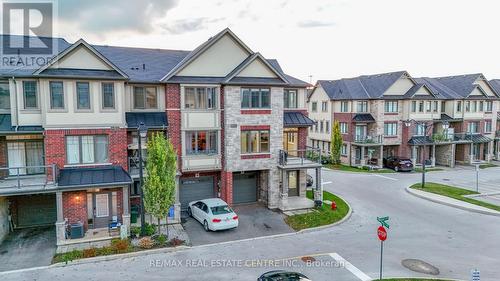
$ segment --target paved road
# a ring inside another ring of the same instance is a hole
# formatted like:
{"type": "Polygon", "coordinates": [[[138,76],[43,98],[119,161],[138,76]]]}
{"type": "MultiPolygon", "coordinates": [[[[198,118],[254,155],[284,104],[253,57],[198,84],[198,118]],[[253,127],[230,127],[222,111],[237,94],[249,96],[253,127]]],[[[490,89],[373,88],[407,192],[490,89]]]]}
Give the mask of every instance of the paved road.
{"type": "MultiPolygon", "coordinates": [[[[381,175],[345,173],[324,170],[323,181],[333,183],[324,185],[325,189],[337,193],[348,201],[354,210],[350,220],[336,227],[293,235],[215,245],[206,245],[167,254],[157,254],[97,263],[37,270],[0,276],[1,280],[142,280],[146,275],[148,280],[255,280],[259,274],[276,267],[255,264],[262,259],[272,259],[283,269],[283,262],[287,261],[288,268],[301,271],[314,280],[368,280],[364,274],[376,279],[378,273],[379,243],[376,237],[376,216],[387,215],[391,217],[389,237],[384,247],[385,257],[384,271],[386,276],[426,276],[408,270],[401,266],[401,260],[409,258],[421,259],[439,268],[441,273],[439,277],[457,278],[468,280],[471,268],[480,268],[482,281],[497,280],[500,275],[498,264],[500,257],[500,218],[468,212],[417,198],[405,192],[404,187],[419,180],[419,174],[387,174],[381,175]],[[318,261],[323,261],[322,266],[307,266],[295,257],[314,254],[318,261]],[[349,265],[334,263],[332,256],[345,258],[349,265]],[[171,264],[175,260],[183,264],[171,264]],[[215,265],[210,262],[221,262],[215,265]],[[223,265],[221,259],[227,261],[223,265]]],[[[447,177],[447,172],[433,172],[429,177],[447,177]]],[[[493,176],[500,182],[498,170],[493,176]]]]}

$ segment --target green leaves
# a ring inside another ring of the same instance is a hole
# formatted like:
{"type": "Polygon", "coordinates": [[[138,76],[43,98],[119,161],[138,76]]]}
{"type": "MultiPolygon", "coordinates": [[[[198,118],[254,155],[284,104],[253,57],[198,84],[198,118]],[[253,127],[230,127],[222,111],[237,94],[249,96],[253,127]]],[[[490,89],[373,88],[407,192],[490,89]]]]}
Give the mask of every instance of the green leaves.
{"type": "Polygon", "coordinates": [[[330,147],[331,151],[331,163],[335,165],[340,164],[341,150],[343,143],[342,134],[341,136],[340,126],[338,121],[335,121],[332,128],[331,143],[330,147]]]}
{"type": "Polygon", "coordinates": [[[147,148],[147,158],[145,183],[143,187],[144,195],[144,203],[146,211],[156,217],[161,218],[166,216],[170,208],[175,202],[176,175],[177,171],[177,154],[171,142],[161,133],[154,133],[148,141],[147,148]]]}

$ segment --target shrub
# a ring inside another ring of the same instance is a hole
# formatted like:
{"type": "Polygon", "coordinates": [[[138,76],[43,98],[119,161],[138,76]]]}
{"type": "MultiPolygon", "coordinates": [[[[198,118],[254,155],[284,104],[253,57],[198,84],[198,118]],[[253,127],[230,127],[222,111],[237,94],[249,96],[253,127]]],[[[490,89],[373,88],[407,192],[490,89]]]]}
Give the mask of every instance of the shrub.
{"type": "Polygon", "coordinates": [[[110,255],[114,254],[114,249],[113,251],[112,247],[104,247],[96,249],[96,254],[99,256],[103,256],[110,255]]]}
{"type": "Polygon", "coordinates": [[[73,250],[73,251],[62,254],[58,256],[57,255],[55,259],[54,258],[55,262],[63,262],[68,263],[68,262],[82,258],[82,251],[78,250],[73,250]]]}
{"type": "Polygon", "coordinates": [[[138,246],[143,249],[151,249],[154,245],[154,241],[149,237],[144,237],[140,239],[138,243],[138,246]]]}
{"type": "Polygon", "coordinates": [[[95,248],[91,248],[89,249],[84,249],[82,254],[83,258],[87,258],[94,257],[97,255],[97,252],[95,248]]]}
{"type": "Polygon", "coordinates": [[[153,224],[146,223],[145,226],[145,236],[150,236],[154,234],[155,234],[156,230],[156,226],[153,224]]]}
{"type": "Polygon", "coordinates": [[[185,241],[177,238],[174,238],[170,240],[169,243],[170,246],[175,247],[181,245],[185,243],[185,241]]]}
{"type": "Polygon", "coordinates": [[[156,242],[160,245],[164,245],[165,243],[166,245],[167,239],[166,235],[162,234],[158,235],[156,238],[156,242]]]}
{"type": "Polygon", "coordinates": [[[141,229],[140,227],[136,226],[132,226],[130,230],[130,233],[132,237],[136,237],[140,235],[141,229]]]}
{"type": "Polygon", "coordinates": [[[113,239],[111,242],[111,248],[117,253],[123,253],[127,252],[130,246],[129,240],[127,239],[113,239]]]}

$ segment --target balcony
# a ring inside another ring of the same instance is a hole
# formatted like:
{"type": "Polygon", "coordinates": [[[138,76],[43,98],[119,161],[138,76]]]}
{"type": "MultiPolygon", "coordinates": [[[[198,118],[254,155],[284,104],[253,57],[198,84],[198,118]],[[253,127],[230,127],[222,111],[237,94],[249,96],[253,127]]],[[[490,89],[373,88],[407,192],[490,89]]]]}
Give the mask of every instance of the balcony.
{"type": "Polygon", "coordinates": [[[358,144],[373,145],[382,144],[383,140],[383,136],[381,135],[355,135],[354,138],[354,143],[358,144]]]}
{"type": "Polygon", "coordinates": [[[5,167],[0,168],[0,195],[7,196],[5,195],[28,194],[46,192],[55,190],[57,186],[57,181],[56,181],[58,174],[58,170],[56,165],[44,165],[42,166],[5,167]]]}
{"type": "MultiPolygon", "coordinates": [[[[139,157],[137,156],[131,156],[133,157],[128,157],[128,171],[130,176],[133,177],[138,177],[140,169],[139,168],[139,157]]],[[[147,157],[143,156],[143,171],[145,171],[147,157]]]]}
{"type": "Polygon", "coordinates": [[[306,147],[306,149],[298,150],[279,150],[279,167],[283,169],[289,169],[312,168],[322,167],[321,160],[321,150],[318,148],[306,147]]]}
{"type": "Polygon", "coordinates": [[[199,171],[218,170],[222,168],[221,154],[194,154],[192,155],[182,155],[182,171],[199,171]]]}
{"type": "Polygon", "coordinates": [[[460,143],[473,143],[488,142],[492,140],[488,137],[480,133],[453,133],[445,134],[441,133],[439,134],[433,134],[432,138],[432,142],[437,143],[445,143],[449,142],[460,143]]]}

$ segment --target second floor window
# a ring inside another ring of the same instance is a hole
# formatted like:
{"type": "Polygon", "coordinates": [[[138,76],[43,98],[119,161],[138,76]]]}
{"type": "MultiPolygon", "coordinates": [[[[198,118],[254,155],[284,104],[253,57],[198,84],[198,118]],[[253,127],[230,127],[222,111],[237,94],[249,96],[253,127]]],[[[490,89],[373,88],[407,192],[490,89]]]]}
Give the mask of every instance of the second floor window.
{"type": "Polygon", "coordinates": [[[50,108],[53,109],[64,109],[65,107],[64,95],[63,86],[63,82],[51,82],[49,83],[50,87],[50,108]]]}
{"type": "Polygon", "coordinates": [[[218,150],[217,148],[218,144],[217,139],[217,131],[192,131],[190,132],[186,132],[186,154],[190,155],[197,154],[216,154],[218,150]]]}
{"type": "Polygon", "coordinates": [[[339,125],[341,134],[342,133],[343,134],[347,134],[348,132],[348,124],[344,122],[340,122],[339,125]]]}
{"type": "Polygon", "coordinates": [[[324,126],[324,121],[320,121],[320,132],[323,133],[324,128],[323,124],[324,126]]]}
{"type": "Polygon", "coordinates": [[[384,135],[387,136],[396,136],[397,134],[397,130],[398,124],[396,123],[385,123],[384,126],[384,135]]]}
{"type": "Polygon", "coordinates": [[[328,110],[328,102],[324,101],[322,103],[322,112],[327,112],[328,110]]]}
{"type": "Polygon", "coordinates": [[[217,108],[216,103],[216,88],[212,87],[186,87],[184,90],[184,104],[185,109],[212,109],[217,108]]]}
{"type": "Polygon", "coordinates": [[[329,121],[325,121],[325,132],[328,133],[330,132],[330,122],[329,121]]]}
{"type": "Polygon", "coordinates": [[[23,81],[23,91],[24,105],[24,109],[34,109],[38,108],[37,93],[37,82],[35,81],[23,81]]]}
{"type": "Polygon", "coordinates": [[[243,88],[241,94],[241,108],[245,109],[262,108],[270,108],[270,90],[265,88],[261,89],[249,88],[243,88]]]}
{"type": "Polygon", "coordinates": [[[368,112],[368,101],[358,101],[357,104],[357,112],[360,113],[364,113],[368,112]]]}
{"type": "Polygon", "coordinates": [[[0,109],[5,109],[3,110],[10,109],[10,94],[9,83],[8,81],[2,82],[4,81],[0,82],[0,109]]]}
{"type": "Polygon", "coordinates": [[[255,131],[241,131],[241,154],[258,153],[267,153],[270,151],[270,147],[269,138],[270,132],[269,130],[255,131]]]}
{"type": "Polygon", "coordinates": [[[491,133],[492,131],[492,122],[491,120],[487,120],[486,122],[485,120],[485,124],[484,131],[486,133],[491,133]]]}
{"type": "Polygon", "coordinates": [[[470,134],[478,133],[479,129],[479,125],[478,122],[469,122],[467,125],[467,133],[472,133],[470,134]]]}
{"type": "Polygon", "coordinates": [[[312,102],[311,104],[311,108],[312,112],[317,112],[317,102],[312,102]]]}
{"type": "Polygon", "coordinates": [[[77,108],[78,110],[85,109],[89,109],[91,108],[90,99],[90,94],[89,83],[87,82],[77,82],[76,85],[76,96],[77,102],[76,100],[77,108]]]}
{"type": "Polygon", "coordinates": [[[439,109],[438,106],[439,102],[438,104],[438,101],[434,101],[433,104],[433,112],[437,113],[439,109]]]}
{"type": "Polygon", "coordinates": [[[424,136],[426,134],[425,129],[425,125],[423,124],[417,124],[415,128],[415,135],[418,136],[424,136]]]}
{"type": "Polygon", "coordinates": [[[385,101],[385,112],[388,113],[397,113],[398,111],[398,101],[385,101]]]}
{"type": "Polygon", "coordinates": [[[462,112],[462,102],[461,101],[457,101],[457,112],[462,112]]]}
{"type": "Polygon", "coordinates": [[[298,95],[297,90],[285,89],[284,92],[284,107],[287,108],[298,108],[298,95]]]}
{"type": "Polygon", "coordinates": [[[81,136],[66,136],[66,164],[83,164],[106,163],[108,162],[108,137],[103,135],[85,135],[81,136]]]}
{"type": "Polygon", "coordinates": [[[149,87],[135,86],[133,89],[133,99],[134,109],[155,109],[158,107],[156,87],[149,87]]]}
{"type": "Polygon", "coordinates": [[[348,101],[343,101],[342,100],[341,105],[340,111],[343,112],[349,112],[348,106],[348,104],[349,106],[348,101]]]}
{"type": "Polygon", "coordinates": [[[105,109],[115,109],[115,101],[114,84],[112,83],[102,83],[102,108],[105,109]]]}
{"type": "Polygon", "coordinates": [[[486,101],[486,107],[485,111],[488,112],[492,112],[492,109],[493,105],[492,101],[486,101]]]}

